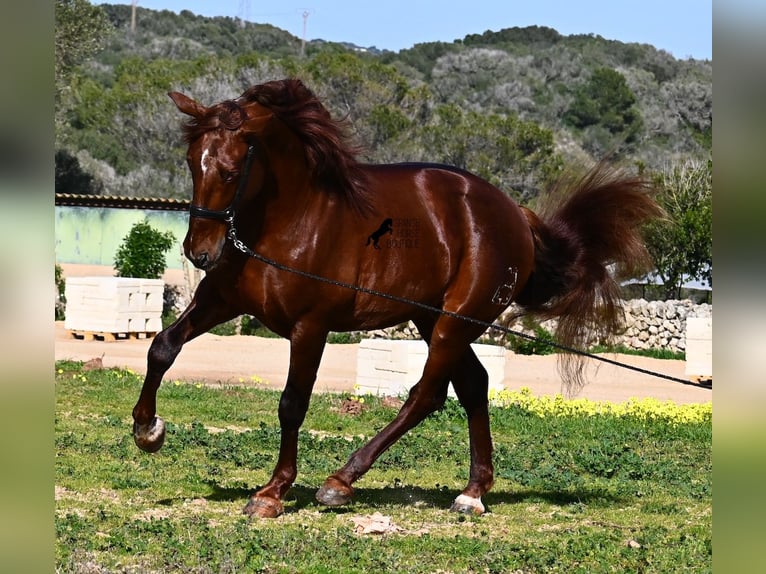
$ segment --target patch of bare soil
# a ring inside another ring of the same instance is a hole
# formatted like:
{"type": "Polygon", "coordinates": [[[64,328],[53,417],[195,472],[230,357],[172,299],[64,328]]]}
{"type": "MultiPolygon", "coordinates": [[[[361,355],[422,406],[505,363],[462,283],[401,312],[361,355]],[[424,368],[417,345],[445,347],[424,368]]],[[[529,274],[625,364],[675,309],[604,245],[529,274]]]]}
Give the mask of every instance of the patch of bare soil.
{"type": "MultiPolygon", "coordinates": [[[[281,389],[286,378],[289,361],[289,342],[285,340],[247,336],[221,336],[205,334],[186,344],[163,380],[191,380],[214,384],[256,384],[281,389]]],[[[601,362],[588,368],[588,383],[578,396],[589,399],[623,402],[629,399],[651,397],[661,400],[671,400],[679,404],[712,401],[712,390],[694,385],[685,385],[601,362]]],[[[57,322],[55,328],[55,360],[93,361],[90,365],[96,367],[98,360],[103,368],[117,367],[130,369],[141,374],[145,374],[147,353],[151,339],[128,339],[113,341],[71,339],[62,322],[57,322]]],[[[554,395],[561,392],[556,355],[538,356],[516,355],[508,350],[503,384],[506,389],[530,388],[534,395],[554,395]]],[[[356,382],[357,345],[327,345],[319,371],[315,391],[353,393],[356,382]]],[[[607,355],[610,359],[684,379],[685,362],[623,355],[607,355]]]]}

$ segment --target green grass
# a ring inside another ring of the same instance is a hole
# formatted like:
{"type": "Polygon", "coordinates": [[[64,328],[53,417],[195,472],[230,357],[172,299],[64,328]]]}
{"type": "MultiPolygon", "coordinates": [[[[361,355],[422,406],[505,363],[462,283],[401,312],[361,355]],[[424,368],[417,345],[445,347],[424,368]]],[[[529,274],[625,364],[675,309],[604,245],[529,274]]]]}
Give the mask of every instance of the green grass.
{"type": "Polygon", "coordinates": [[[677,352],[666,349],[648,349],[640,350],[619,345],[617,346],[596,346],[589,351],[592,353],[617,353],[631,355],[642,356],[659,359],[668,360],[685,360],[685,352],[677,352]]]}
{"type": "Polygon", "coordinates": [[[273,521],[251,520],[240,513],[250,493],[268,480],[278,449],[277,392],[243,387],[214,388],[178,381],[165,381],[158,394],[159,412],[169,424],[166,445],[155,456],[141,452],[132,444],[130,412],[142,385],[139,376],[122,370],[82,371],[79,363],[61,362],[56,372],[56,572],[330,572],[710,572],[712,567],[712,421],[685,423],[659,416],[654,420],[629,416],[538,416],[519,404],[492,410],[497,483],[484,500],[490,512],[478,518],[452,514],[447,509],[468,478],[467,434],[463,410],[453,400],[391,448],[358,483],[353,504],[332,510],[314,503],[314,491],[351,453],[395,416],[395,410],[368,396],[360,415],[340,414],[343,395],[315,394],[300,438],[299,477],[285,502],[286,514],[273,521]],[[353,519],[377,512],[389,517],[401,530],[383,535],[358,535],[353,519]]]}

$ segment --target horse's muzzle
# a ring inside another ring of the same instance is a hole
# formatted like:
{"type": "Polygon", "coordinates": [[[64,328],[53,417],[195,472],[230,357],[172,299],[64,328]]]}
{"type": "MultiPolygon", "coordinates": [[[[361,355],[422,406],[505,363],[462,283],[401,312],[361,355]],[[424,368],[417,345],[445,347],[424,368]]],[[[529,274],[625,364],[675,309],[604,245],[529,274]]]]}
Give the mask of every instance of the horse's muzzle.
{"type": "Polygon", "coordinates": [[[187,234],[183,244],[185,255],[194,266],[204,271],[208,271],[214,267],[221,256],[224,246],[225,236],[210,238],[210,231],[203,226],[197,226],[193,234],[191,230],[187,234]],[[206,235],[202,235],[203,231],[206,235]]]}
{"type": "Polygon", "coordinates": [[[190,261],[192,262],[194,266],[200,269],[204,270],[208,270],[213,265],[213,261],[210,258],[207,252],[203,252],[198,254],[189,256],[190,261]]]}

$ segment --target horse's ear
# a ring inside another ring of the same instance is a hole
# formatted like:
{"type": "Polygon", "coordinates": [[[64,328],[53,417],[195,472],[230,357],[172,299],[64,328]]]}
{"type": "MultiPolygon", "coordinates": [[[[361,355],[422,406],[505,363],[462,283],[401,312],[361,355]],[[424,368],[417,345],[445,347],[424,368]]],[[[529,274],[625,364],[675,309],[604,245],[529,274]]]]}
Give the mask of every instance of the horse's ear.
{"type": "Polygon", "coordinates": [[[270,121],[275,115],[269,111],[260,115],[248,118],[243,124],[242,129],[249,133],[252,133],[258,135],[263,135],[270,121]]]}
{"type": "Polygon", "coordinates": [[[206,108],[194,100],[183,94],[178,92],[169,92],[168,94],[178,109],[183,113],[198,118],[205,114],[206,108]]]}

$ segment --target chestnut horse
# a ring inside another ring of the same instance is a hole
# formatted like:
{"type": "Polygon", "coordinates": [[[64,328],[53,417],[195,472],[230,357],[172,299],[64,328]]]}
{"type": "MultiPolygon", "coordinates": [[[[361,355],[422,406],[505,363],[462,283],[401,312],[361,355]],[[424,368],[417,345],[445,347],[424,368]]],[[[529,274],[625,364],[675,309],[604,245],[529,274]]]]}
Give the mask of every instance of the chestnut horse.
{"type": "MultiPolygon", "coordinates": [[[[156,415],[156,393],[164,375],[185,343],[220,323],[247,313],[290,342],[289,371],[278,409],[282,440],[276,465],[270,481],[251,496],[244,513],[273,518],[283,513],[282,499],[296,478],[298,434],[306,413],[328,333],[382,328],[413,320],[429,349],[423,373],[393,421],[350,457],[346,465],[326,479],[315,497],[322,505],[346,504],[353,496],[353,485],[402,435],[444,404],[450,381],[467,415],[470,443],[470,479],[451,510],[479,515],[485,511],[481,498],[493,485],[492,447],[488,409],[488,375],[469,345],[513,300],[526,312],[559,319],[558,341],[575,346],[594,328],[612,332],[620,323],[618,286],[607,265],[635,273],[648,258],[638,228],[660,213],[646,181],[600,165],[559,191],[556,207],[540,218],[482,179],[463,170],[435,164],[368,165],[356,160],[358,150],[348,145],[344,123],[333,119],[317,97],[299,80],[290,79],[253,86],[238,98],[207,107],[178,92],[168,94],[179,110],[190,117],[183,130],[188,147],[187,160],[194,184],[189,226],[184,242],[185,255],[206,273],[186,310],[151,342],[146,379],[133,413],[135,442],[143,451],[156,452],[166,437],[163,420],[156,415]],[[372,235],[380,249],[367,245],[372,235]],[[308,274],[330,279],[320,282],[308,274]]],[[[563,371],[566,383],[582,383],[582,368],[570,360],[563,371]]]]}

